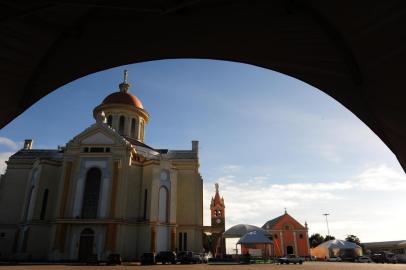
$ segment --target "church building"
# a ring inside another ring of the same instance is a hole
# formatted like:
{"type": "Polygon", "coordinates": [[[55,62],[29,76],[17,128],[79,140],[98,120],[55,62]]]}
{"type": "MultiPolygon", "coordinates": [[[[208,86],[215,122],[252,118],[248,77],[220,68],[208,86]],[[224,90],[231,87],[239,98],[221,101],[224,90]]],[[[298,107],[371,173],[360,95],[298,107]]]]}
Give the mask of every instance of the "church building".
{"type": "MultiPolygon", "coordinates": [[[[33,149],[32,140],[26,140],[23,148],[8,159],[5,174],[1,177],[0,188],[0,260],[85,260],[91,256],[96,256],[100,259],[106,259],[110,253],[119,253],[124,260],[137,260],[143,252],[176,251],[189,250],[201,253],[203,246],[202,240],[203,226],[203,180],[199,172],[198,141],[192,141],[191,150],[156,149],[145,143],[145,130],[150,117],[139,99],[129,92],[130,85],[125,71],[124,81],[119,85],[119,91],[110,94],[92,111],[96,122],[70,140],[65,147],[51,150],[33,149]]],[[[219,218],[224,223],[220,213],[219,218]]]]}
{"type": "Polygon", "coordinates": [[[301,225],[298,221],[288,214],[286,210],[284,214],[266,222],[262,227],[262,228],[273,241],[274,256],[278,257],[283,256],[290,254],[294,254],[298,256],[305,257],[310,256],[310,250],[308,232],[308,227],[305,221],[305,226],[301,225]]]}

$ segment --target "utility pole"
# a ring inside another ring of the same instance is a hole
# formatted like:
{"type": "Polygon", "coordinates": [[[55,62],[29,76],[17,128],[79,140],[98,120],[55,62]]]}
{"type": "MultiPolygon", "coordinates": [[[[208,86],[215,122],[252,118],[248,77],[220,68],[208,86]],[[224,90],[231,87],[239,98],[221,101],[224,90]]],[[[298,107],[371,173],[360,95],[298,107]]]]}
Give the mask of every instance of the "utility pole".
{"type": "Polygon", "coordinates": [[[330,236],[330,234],[328,222],[328,215],[331,215],[328,213],[324,213],[323,215],[325,216],[326,220],[327,230],[328,234],[326,235],[330,236]]]}

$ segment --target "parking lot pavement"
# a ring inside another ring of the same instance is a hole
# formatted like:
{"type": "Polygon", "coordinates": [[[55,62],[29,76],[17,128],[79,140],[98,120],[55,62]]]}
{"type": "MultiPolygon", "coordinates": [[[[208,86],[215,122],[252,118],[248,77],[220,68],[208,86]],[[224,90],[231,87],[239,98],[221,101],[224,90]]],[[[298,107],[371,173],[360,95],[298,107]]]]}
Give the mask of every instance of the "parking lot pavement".
{"type": "Polygon", "coordinates": [[[95,266],[73,265],[25,265],[1,266],[1,270],[77,270],[89,270],[93,269],[112,270],[148,270],[152,269],[161,270],[183,269],[210,270],[252,270],[256,269],[267,270],[289,270],[293,269],[308,270],[343,270],[376,270],[383,269],[385,270],[406,269],[406,264],[384,264],[366,263],[362,264],[358,263],[340,263],[318,262],[306,262],[302,265],[284,265],[262,264],[240,265],[207,265],[203,264],[193,265],[162,265],[144,266],[134,265],[136,264],[117,266],[95,266]]]}
{"type": "Polygon", "coordinates": [[[349,270],[377,270],[381,269],[388,270],[406,269],[406,264],[388,264],[362,263],[344,263],[322,262],[306,262],[302,265],[292,265],[294,264],[286,265],[262,264],[240,265],[208,265],[204,264],[190,265],[162,265],[142,266],[135,264],[127,264],[119,266],[97,266],[75,265],[38,264],[33,265],[23,264],[25,265],[1,266],[1,270],[78,270],[89,270],[93,269],[112,270],[138,270],[136,269],[145,270],[153,269],[160,270],[190,269],[203,270],[252,270],[256,269],[267,270],[289,270],[293,269],[308,270],[318,269],[323,270],[342,270],[340,269],[349,270]]]}

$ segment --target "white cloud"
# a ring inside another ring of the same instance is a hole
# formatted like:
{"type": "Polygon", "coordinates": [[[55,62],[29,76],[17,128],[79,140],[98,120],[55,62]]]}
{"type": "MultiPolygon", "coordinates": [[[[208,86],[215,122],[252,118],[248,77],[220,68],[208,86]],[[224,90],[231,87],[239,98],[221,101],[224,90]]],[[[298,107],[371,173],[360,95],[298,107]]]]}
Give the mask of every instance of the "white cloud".
{"type": "Polygon", "coordinates": [[[396,170],[385,165],[381,165],[374,168],[370,168],[361,173],[356,179],[358,187],[364,190],[387,191],[406,191],[406,176],[404,172],[396,171],[396,170]]]}
{"type": "MultiPolygon", "coordinates": [[[[282,214],[285,207],[300,222],[308,221],[311,229],[310,233],[319,232],[325,234],[325,227],[324,218],[321,214],[325,211],[331,212],[330,228],[336,237],[344,237],[348,234],[356,234],[369,241],[401,238],[401,234],[406,231],[405,229],[400,229],[389,234],[378,229],[390,226],[392,218],[387,213],[388,206],[392,211],[402,211],[402,204],[399,205],[399,197],[406,188],[406,177],[403,171],[383,165],[367,168],[357,175],[346,180],[334,182],[300,183],[282,183],[272,184],[268,182],[266,176],[255,176],[243,181],[236,175],[227,175],[218,178],[215,182],[219,183],[221,196],[225,199],[226,211],[226,228],[241,223],[246,223],[261,226],[268,220],[282,214]],[[379,196],[374,192],[380,190],[379,196]],[[368,228],[373,225],[375,229],[368,228]]],[[[213,182],[205,182],[204,189],[205,224],[210,225],[210,200],[215,191],[213,182]]],[[[397,222],[406,222],[405,218],[397,222]]]]}
{"type": "MultiPolygon", "coordinates": [[[[316,183],[270,184],[265,181],[266,177],[257,176],[248,181],[237,181],[235,175],[226,175],[228,176],[219,177],[216,182],[220,184],[220,193],[225,199],[227,217],[229,221],[227,225],[230,226],[240,223],[253,223],[261,225],[273,216],[275,212],[282,213],[284,208],[294,209],[298,207],[312,202],[316,203],[323,199],[325,201],[341,199],[338,195],[331,191],[350,189],[352,186],[348,183],[316,183]]],[[[205,224],[210,224],[210,213],[208,208],[212,196],[214,196],[214,184],[210,182],[204,185],[205,224]]]]}
{"type": "Polygon", "coordinates": [[[0,152],[0,174],[3,174],[4,173],[7,166],[5,162],[5,160],[6,162],[13,153],[14,155],[14,152],[0,152]]]}
{"type": "Polygon", "coordinates": [[[8,138],[4,137],[0,137],[0,145],[1,145],[5,146],[11,150],[18,150],[20,146],[20,144],[8,138]]]}
{"type": "Polygon", "coordinates": [[[0,174],[2,174],[4,173],[7,166],[6,165],[5,160],[6,162],[13,153],[14,155],[14,152],[21,148],[22,143],[18,142],[16,142],[8,138],[4,137],[0,137],[0,146],[3,146],[7,148],[7,151],[3,152],[0,152],[0,174]]]}

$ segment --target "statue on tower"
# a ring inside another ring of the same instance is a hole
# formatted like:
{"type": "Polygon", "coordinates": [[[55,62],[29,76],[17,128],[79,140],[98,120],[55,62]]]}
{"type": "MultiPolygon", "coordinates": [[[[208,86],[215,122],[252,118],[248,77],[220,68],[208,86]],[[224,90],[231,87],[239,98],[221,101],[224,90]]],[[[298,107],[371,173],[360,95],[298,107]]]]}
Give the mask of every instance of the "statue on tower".
{"type": "Polygon", "coordinates": [[[119,85],[120,92],[124,92],[126,93],[128,92],[131,85],[128,82],[128,71],[126,70],[124,70],[124,78],[122,83],[120,84],[119,85]]]}

